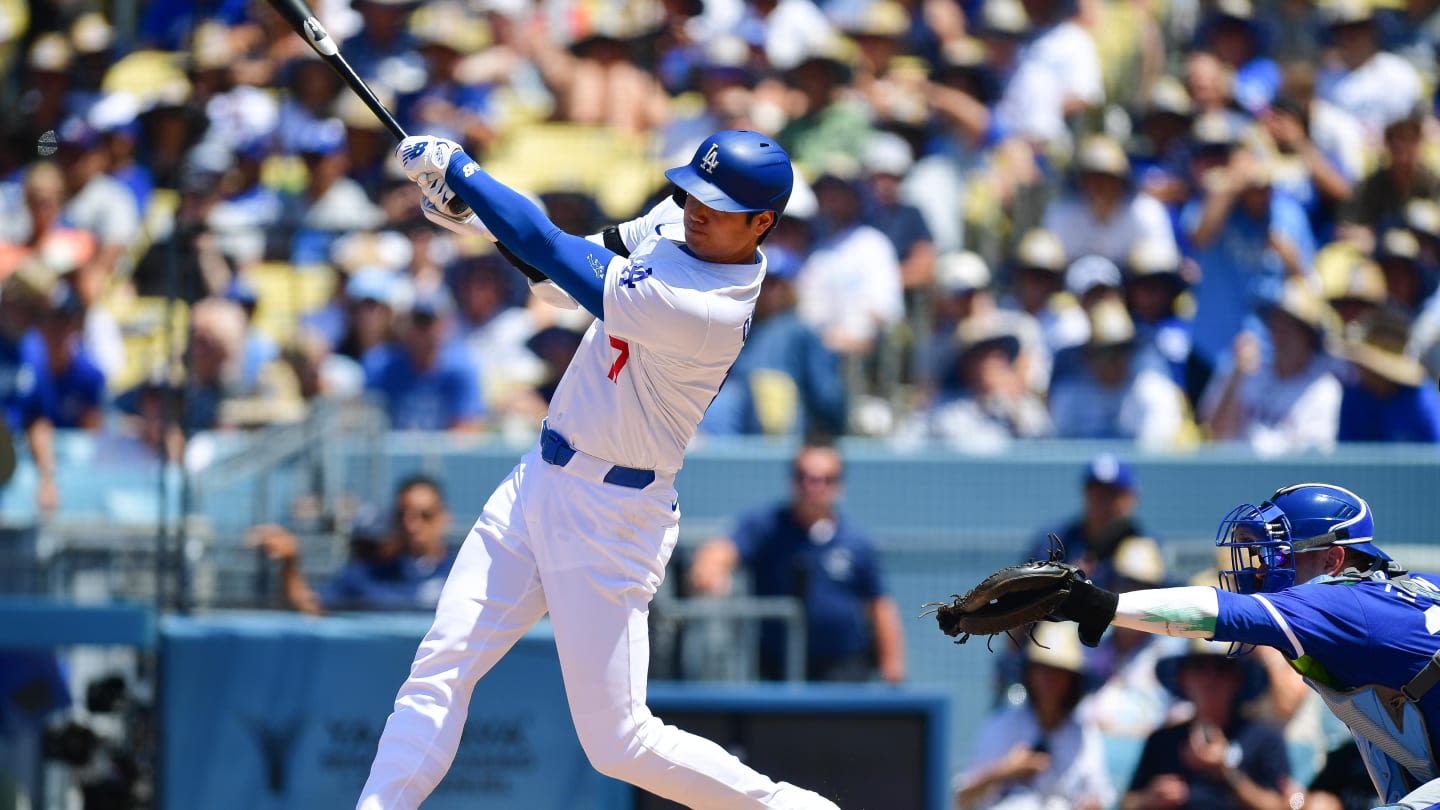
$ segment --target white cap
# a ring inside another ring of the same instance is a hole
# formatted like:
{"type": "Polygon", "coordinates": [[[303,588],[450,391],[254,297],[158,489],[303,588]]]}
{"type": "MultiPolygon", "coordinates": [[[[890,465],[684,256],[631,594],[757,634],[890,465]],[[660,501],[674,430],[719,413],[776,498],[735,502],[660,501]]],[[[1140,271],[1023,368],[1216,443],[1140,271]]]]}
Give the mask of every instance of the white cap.
{"type": "Polygon", "coordinates": [[[904,176],[914,163],[913,151],[908,143],[899,135],[888,132],[880,132],[871,137],[864,146],[861,159],[862,166],[866,174],[888,174],[898,176],[904,176]]]}
{"type": "Polygon", "coordinates": [[[951,295],[983,288],[989,286],[991,279],[991,273],[984,259],[970,250],[943,254],[937,259],[936,276],[938,286],[946,293],[951,295]]]}
{"type": "Polygon", "coordinates": [[[1098,286],[1118,288],[1122,286],[1122,275],[1118,267],[1107,258],[1096,255],[1087,255],[1076,259],[1066,271],[1065,282],[1067,290],[1078,297],[1098,286]]]}

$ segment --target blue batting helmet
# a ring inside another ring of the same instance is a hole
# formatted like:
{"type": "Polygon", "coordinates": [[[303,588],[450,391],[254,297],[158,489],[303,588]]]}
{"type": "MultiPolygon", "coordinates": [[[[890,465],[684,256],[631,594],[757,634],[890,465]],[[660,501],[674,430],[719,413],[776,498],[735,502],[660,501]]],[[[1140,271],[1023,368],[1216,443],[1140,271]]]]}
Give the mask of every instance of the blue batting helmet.
{"type": "Polygon", "coordinates": [[[677,187],[712,209],[725,212],[748,212],[773,211],[778,215],[784,211],[792,190],[794,177],[789,156],[773,139],[749,130],[727,130],[713,134],[701,144],[688,164],[668,170],[665,174],[677,187]]]}
{"type": "Polygon", "coordinates": [[[1295,554],[1335,546],[1345,546],[1387,563],[1391,558],[1373,544],[1374,524],[1368,503],[1353,492],[1332,484],[1306,483],[1283,487],[1260,505],[1242,504],[1231,511],[1220,524],[1215,544],[1231,549],[1232,569],[1221,572],[1221,579],[1227,590],[1243,593],[1275,592],[1295,584],[1295,554]]]}

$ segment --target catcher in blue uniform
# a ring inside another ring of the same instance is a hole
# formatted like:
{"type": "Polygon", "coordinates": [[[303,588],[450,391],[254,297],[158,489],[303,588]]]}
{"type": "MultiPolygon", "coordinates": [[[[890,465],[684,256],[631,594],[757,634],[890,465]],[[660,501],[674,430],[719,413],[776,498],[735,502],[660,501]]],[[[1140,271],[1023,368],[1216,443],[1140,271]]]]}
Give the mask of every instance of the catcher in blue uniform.
{"type": "Polygon", "coordinates": [[[1093,647],[1109,624],[1160,634],[1231,641],[1231,655],[1243,655],[1259,644],[1278,649],[1353,733],[1384,808],[1440,809],[1440,691],[1440,588],[1440,574],[1409,573],[1373,543],[1374,521],[1368,504],[1353,492],[1331,484],[1307,483],[1281,488],[1263,503],[1238,505],[1221,522],[1215,544],[1230,551],[1231,567],[1220,572],[1224,588],[1186,587],[1141,590],[1118,595],[1089,584],[1081,570],[1055,559],[1003,569],[937,612],[942,630],[961,639],[1022,628],[1040,618],[1077,621],[1081,640],[1093,647]]]}

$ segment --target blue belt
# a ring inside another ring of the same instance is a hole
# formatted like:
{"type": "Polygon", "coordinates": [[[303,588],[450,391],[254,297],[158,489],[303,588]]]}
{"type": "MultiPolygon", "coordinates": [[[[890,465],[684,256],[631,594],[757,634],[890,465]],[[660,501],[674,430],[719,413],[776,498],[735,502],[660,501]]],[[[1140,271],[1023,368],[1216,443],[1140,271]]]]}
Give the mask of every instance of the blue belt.
{"type": "MultiPolygon", "coordinates": [[[[544,461],[558,467],[565,467],[574,457],[578,451],[569,444],[565,437],[547,426],[542,428],[540,440],[541,456],[544,461]]],[[[654,481],[656,476],[654,470],[646,470],[613,465],[603,477],[605,483],[633,489],[644,489],[654,481]]]]}

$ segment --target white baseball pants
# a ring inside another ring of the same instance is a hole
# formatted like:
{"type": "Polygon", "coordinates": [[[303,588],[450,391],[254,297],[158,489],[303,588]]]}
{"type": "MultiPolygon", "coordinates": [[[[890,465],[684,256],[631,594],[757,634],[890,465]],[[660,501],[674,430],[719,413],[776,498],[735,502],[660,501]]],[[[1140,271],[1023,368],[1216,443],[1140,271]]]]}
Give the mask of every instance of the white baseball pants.
{"type": "Polygon", "coordinates": [[[839,810],[818,794],[764,777],[712,742],[664,724],[645,707],[649,658],[647,612],[679,534],[673,482],[662,477],[642,491],[600,482],[609,465],[580,453],[563,468],[547,465],[533,449],[492,495],[462,547],[438,602],[435,620],[419,648],[387,722],[356,810],[414,810],[432,792],[450,767],[458,747],[474,685],[549,609],[569,705],[579,740],[591,764],[602,773],[699,810],[769,808],[839,810]]]}

